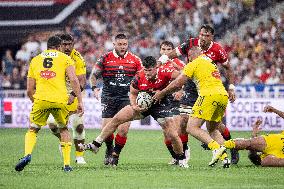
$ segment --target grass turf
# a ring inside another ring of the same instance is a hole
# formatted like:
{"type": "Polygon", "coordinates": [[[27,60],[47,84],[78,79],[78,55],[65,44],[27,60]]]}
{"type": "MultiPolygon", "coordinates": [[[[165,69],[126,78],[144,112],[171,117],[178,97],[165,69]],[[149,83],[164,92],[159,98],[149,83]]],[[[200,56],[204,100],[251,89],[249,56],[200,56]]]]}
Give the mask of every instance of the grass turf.
{"type": "MultiPolygon", "coordinates": [[[[168,165],[170,157],[163,143],[163,137],[160,131],[139,131],[131,130],[128,137],[128,141],[121,155],[118,167],[114,168],[104,166],[103,161],[105,148],[103,146],[97,156],[87,151],[85,154],[85,158],[88,164],[83,166],[79,166],[74,163],[74,148],[72,148],[72,165],[75,171],[68,173],[62,172],[62,160],[58,148],[58,140],[47,129],[43,129],[38,136],[37,143],[33,153],[31,163],[21,172],[17,172],[13,169],[19,158],[23,157],[24,145],[24,136],[27,129],[0,129],[1,158],[0,159],[0,188],[143,188],[147,189],[152,188],[158,189],[163,188],[247,188],[284,188],[284,168],[268,168],[256,167],[251,164],[247,158],[247,152],[241,152],[241,158],[239,164],[227,169],[223,169],[220,164],[213,168],[209,167],[208,163],[211,159],[211,152],[203,150],[200,146],[200,142],[191,137],[190,139],[191,153],[190,168],[186,169],[168,165]]],[[[87,141],[91,141],[94,137],[98,135],[99,130],[87,130],[87,141]]],[[[233,137],[249,137],[249,132],[234,132],[233,137]]]]}

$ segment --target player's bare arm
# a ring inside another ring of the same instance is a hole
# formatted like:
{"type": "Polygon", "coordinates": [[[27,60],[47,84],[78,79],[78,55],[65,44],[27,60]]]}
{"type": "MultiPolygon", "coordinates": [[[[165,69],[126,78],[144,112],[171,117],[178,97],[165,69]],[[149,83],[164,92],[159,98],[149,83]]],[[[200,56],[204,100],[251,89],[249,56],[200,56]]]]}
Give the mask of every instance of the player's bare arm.
{"type": "Polygon", "coordinates": [[[229,87],[228,89],[229,99],[231,103],[235,101],[236,99],[235,91],[234,80],[234,75],[231,65],[227,62],[226,64],[222,64],[226,71],[228,82],[229,80],[229,87]]]}
{"type": "Polygon", "coordinates": [[[258,119],[253,126],[252,135],[252,137],[257,137],[261,129],[260,126],[262,123],[263,122],[259,119],[258,119]]]}
{"type": "Polygon", "coordinates": [[[94,92],[94,96],[98,99],[99,99],[99,93],[100,89],[96,87],[97,81],[100,78],[102,78],[102,70],[94,67],[91,72],[89,79],[89,82],[91,87],[94,92]]]}
{"type": "Polygon", "coordinates": [[[169,94],[177,90],[182,88],[182,87],[186,82],[188,79],[188,77],[186,75],[182,74],[180,74],[176,79],[169,84],[166,88],[161,91],[157,91],[153,97],[153,100],[157,102],[158,101],[162,99],[166,94],[169,94]]]}
{"type": "Polygon", "coordinates": [[[28,77],[27,80],[27,94],[31,101],[34,102],[34,100],[33,96],[35,92],[35,90],[36,82],[34,78],[32,78],[28,77]]]}
{"type": "Polygon", "coordinates": [[[270,155],[266,156],[263,160],[262,158],[261,165],[261,166],[266,167],[284,167],[284,158],[278,158],[272,155],[270,155]]]}
{"type": "Polygon", "coordinates": [[[270,112],[275,113],[279,116],[284,119],[284,112],[281,111],[269,105],[268,105],[264,107],[264,112],[267,112],[265,113],[270,112]]]}
{"type": "Polygon", "coordinates": [[[70,81],[71,86],[75,94],[78,99],[78,113],[82,115],[84,112],[82,98],[80,86],[78,78],[76,77],[75,70],[74,66],[68,66],[66,69],[66,73],[70,81]]]}
{"type": "MultiPolygon", "coordinates": [[[[85,91],[84,90],[86,86],[86,75],[84,74],[80,75],[77,75],[78,81],[79,79],[80,89],[81,91],[85,91]]],[[[71,92],[71,96],[70,94],[68,101],[68,104],[72,104],[74,101],[75,97],[71,92]]]]}
{"type": "Polygon", "coordinates": [[[130,93],[129,97],[130,101],[130,104],[134,111],[141,112],[146,111],[147,109],[139,107],[136,102],[136,100],[139,90],[135,89],[132,85],[131,83],[130,88],[130,93]]]}

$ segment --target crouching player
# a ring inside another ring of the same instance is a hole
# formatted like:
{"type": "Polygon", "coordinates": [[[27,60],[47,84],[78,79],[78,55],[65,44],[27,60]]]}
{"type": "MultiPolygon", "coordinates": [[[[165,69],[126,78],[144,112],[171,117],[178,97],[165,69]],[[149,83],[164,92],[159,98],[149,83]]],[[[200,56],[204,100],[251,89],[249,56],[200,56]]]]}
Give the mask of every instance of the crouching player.
{"type": "Polygon", "coordinates": [[[165,134],[171,141],[179,166],[186,168],[189,166],[186,163],[185,156],[183,152],[183,148],[182,143],[176,130],[174,124],[175,124],[172,117],[173,115],[173,108],[170,100],[167,98],[169,95],[165,98],[158,104],[153,104],[150,108],[146,109],[141,108],[137,105],[136,100],[137,96],[140,91],[145,91],[151,93],[157,90],[161,90],[167,86],[171,80],[179,75],[179,72],[174,70],[166,72],[162,69],[158,69],[156,59],[151,56],[147,56],[142,63],[144,68],[143,70],[139,72],[133,80],[130,86],[130,104],[119,111],[103,129],[100,134],[92,143],[81,145],[83,149],[92,151],[96,153],[100,147],[107,137],[114,133],[119,125],[129,121],[141,119],[147,116],[151,115],[159,124],[162,128],[165,134]]]}
{"type": "Polygon", "coordinates": [[[224,168],[229,167],[230,162],[225,151],[225,147],[220,145],[223,144],[224,140],[218,129],[218,125],[219,125],[224,114],[228,101],[228,94],[223,85],[221,79],[220,74],[217,67],[214,63],[211,58],[202,53],[198,47],[194,47],[190,50],[190,54],[193,58],[194,56],[193,61],[186,65],[184,69],[182,74],[165,88],[161,91],[156,92],[156,94],[152,97],[156,101],[160,100],[166,95],[179,88],[185,84],[188,79],[192,79],[196,84],[199,92],[199,96],[192,109],[193,111],[188,120],[187,127],[187,132],[199,140],[207,144],[212,151],[213,155],[211,162],[210,161],[209,166],[213,166],[217,163],[219,159],[222,159],[224,168]],[[208,133],[200,128],[205,122],[207,127],[208,133]]]}
{"type": "MultiPolygon", "coordinates": [[[[83,156],[84,151],[79,148],[78,145],[80,143],[84,143],[85,137],[85,132],[83,122],[83,116],[78,116],[80,115],[76,112],[78,101],[75,94],[72,90],[70,86],[70,82],[68,80],[67,84],[67,88],[70,96],[68,104],[69,104],[67,107],[70,113],[69,119],[69,123],[72,127],[73,134],[73,138],[76,151],[75,154],[76,158],[75,162],[78,164],[86,164],[85,160],[83,156]]],[[[80,84],[81,91],[83,91],[85,87],[86,83],[86,67],[85,62],[83,58],[79,52],[74,49],[74,41],[73,37],[69,34],[61,34],[55,35],[61,38],[62,42],[62,44],[61,44],[63,52],[67,55],[71,57],[75,64],[75,72],[80,84]]],[[[59,138],[60,140],[60,137],[58,125],[54,118],[53,117],[51,113],[48,119],[47,123],[53,134],[59,138]]]]}
{"type": "MultiPolygon", "coordinates": [[[[256,165],[260,165],[264,167],[284,167],[284,131],[278,134],[270,134],[258,136],[260,130],[260,126],[262,122],[261,120],[257,120],[253,127],[252,138],[248,139],[237,139],[226,141],[224,142],[224,146],[229,149],[244,150],[244,149],[249,150],[249,156],[248,156],[252,163],[256,165]]],[[[277,114],[284,119],[284,113],[276,109],[271,106],[267,106],[264,108],[264,112],[273,112],[277,114]]]]}

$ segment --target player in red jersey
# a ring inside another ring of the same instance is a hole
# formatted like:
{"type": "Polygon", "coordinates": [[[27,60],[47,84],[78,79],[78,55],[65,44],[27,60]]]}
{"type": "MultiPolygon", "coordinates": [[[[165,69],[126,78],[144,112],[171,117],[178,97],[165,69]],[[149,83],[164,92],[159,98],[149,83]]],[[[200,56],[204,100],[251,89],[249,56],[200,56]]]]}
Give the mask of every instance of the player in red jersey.
{"type": "MultiPolygon", "coordinates": [[[[104,128],[113,117],[116,113],[124,107],[130,104],[129,99],[129,88],[131,81],[135,75],[142,67],[140,58],[128,51],[128,40],[125,34],[119,34],[115,36],[114,46],[114,50],[107,53],[102,56],[98,59],[92,72],[94,74],[92,88],[93,90],[97,90],[96,87],[96,80],[101,78],[103,81],[103,86],[101,98],[102,108],[102,128],[104,128]]],[[[116,136],[115,137],[115,146],[113,146],[114,135],[110,135],[105,141],[107,147],[104,161],[105,165],[118,163],[119,155],[122,149],[126,143],[127,138],[127,134],[130,126],[130,122],[126,122],[118,127],[116,136]]]]}
{"type": "MultiPolygon", "coordinates": [[[[180,105],[180,101],[183,95],[184,92],[185,91],[181,90],[174,93],[173,94],[172,101],[174,108],[174,115],[173,117],[175,121],[176,128],[183,144],[183,150],[185,154],[187,163],[190,157],[190,150],[187,144],[188,142],[188,135],[186,132],[186,125],[182,128],[181,126],[180,128],[181,122],[181,118],[179,109],[180,105]]],[[[178,71],[182,70],[185,65],[184,62],[177,58],[173,58],[175,59],[169,60],[166,63],[161,65],[160,69],[166,69],[164,70],[174,69],[178,71]]],[[[160,46],[160,55],[167,54],[171,52],[174,48],[174,46],[172,42],[168,41],[163,41],[160,46]]],[[[165,140],[164,141],[166,146],[172,157],[171,161],[169,163],[170,165],[174,165],[178,162],[175,158],[175,154],[173,150],[173,147],[171,143],[171,140],[165,136],[165,140]]]]}
{"type": "Polygon", "coordinates": [[[185,161],[185,156],[183,150],[182,143],[174,126],[173,113],[173,109],[172,104],[170,98],[171,95],[169,95],[163,99],[160,103],[154,104],[148,109],[144,109],[138,106],[136,102],[137,95],[140,91],[144,91],[151,94],[155,91],[164,89],[171,81],[171,80],[179,75],[179,72],[173,69],[169,70],[166,70],[158,68],[157,63],[154,57],[149,56],[144,59],[143,63],[144,69],[140,71],[132,81],[130,88],[130,105],[128,105],[119,111],[103,129],[100,134],[92,143],[86,144],[81,145],[84,150],[90,150],[97,153],[99,148],[104,141],[115,132],[119,125],[133,120],[138,120],[150,115],[157,121],[162,128],[164,132],[171,141],[179,166],[186,168],[189,167],[185,161]]]}
{"type": "MultiPolygon", "coordinates": [[[[177,47],[167,55],[163,55],[159,60],[165,63],[169,59],[175,58],[181,55],[185,55],[188,56],[189,50],[193,47],[198,46],[202,51],[207,56],[213,60],[217,64],[221,64],[225,68],[227,77],[230,84],[229,85],[228,93],[230,102],[235,102],[235,88],[233,84],[234,82],[234,75],[231,67],[229,63],[227,54],[225,50],[223,49],[221,45],[213,41],[214,35],[214,30],[211,26],[207,25],[202,25],[198,38],[189,38],[183,43],[177,47]]],[[[190,80],[184,85],[185,95],[181,101],[182,107],[181,106],[182,111],[185,110],[185,112],[180,112],[183,113],[190,112],[193,105],[197,98],[197,92],[195,84],[190,80]]],[[[231,136],[230,132],[226,126],[221,122],[219,129],[221,133],[225,140],[230,140],[231,136]]],[[[239,160],[239,154],[234,148],[231,152],[231,158],[233,164],[237,164],[239,160]]],[[[186,123],[188,120],[182,120],[186,123]]]]}

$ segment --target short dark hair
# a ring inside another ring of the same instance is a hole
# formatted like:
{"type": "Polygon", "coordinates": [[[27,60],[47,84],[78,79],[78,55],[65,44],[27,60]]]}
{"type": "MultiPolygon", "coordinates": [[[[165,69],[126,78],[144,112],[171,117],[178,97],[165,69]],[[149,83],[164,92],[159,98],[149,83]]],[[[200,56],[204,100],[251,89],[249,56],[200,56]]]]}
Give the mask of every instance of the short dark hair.
{"type": "Polygon", "coordinates": [[[58,48],[61,44],[62,41],[61,38],[60,38],[57,36],[53,36],[49,37],[49,38],[47,42],[47,47],[48,49],[53,48],[58,48]]]}
{"type": "Polygon", "coordinates": [[[174,49],[174,46],[172,42],[168,41],[163,41],[160,45],[160,50],[162,46],[162,45],[169,46],[173,49],[174,49]]]}
{"type": "Polygon", "coordinates": [[[253,164],[259,166],[257,165],[261,165],[261,160],[260,155],[257,154],[257,151],[251,150],[249,150],[248,155],[249,160],[253,163],[253,164]]]}
{"type": "Polygon", "coordinates": [[[67,33],[64,33],[60,34],[60,39],[64,41],[72,41],[73,43],[74,39],[73,36],[71,34],[67,33]]]}
{"type": "Polygon", "coordinates": [[[145,68],[149,68],[154,67],[158,64],[157,63],[156,59],[152,56],[148,56],[145,58],[144,59],[142,63],[142,64],[144,67],[145,68]]]}
{"type": "Polygon", "coordinates": [[[213,27],[207,24],[205,24],[201,26],[200,30],[203,29],[204,29],[208,32],[209,32],[213,35],[214,35],[214,31],[213,27]]]}
{"type": "Polygon", "coordinates": [[[120,33],[115,36],[115,40],[120,39],[127,39],[127,37],[124,33],[120,33]]]}

